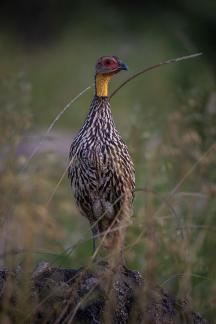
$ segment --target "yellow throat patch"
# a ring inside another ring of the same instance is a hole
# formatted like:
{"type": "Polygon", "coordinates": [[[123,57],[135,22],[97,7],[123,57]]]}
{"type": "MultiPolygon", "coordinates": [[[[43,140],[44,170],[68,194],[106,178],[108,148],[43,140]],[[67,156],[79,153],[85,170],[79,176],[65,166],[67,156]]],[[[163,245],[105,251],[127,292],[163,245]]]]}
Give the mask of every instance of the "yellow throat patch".
{"type": "Polygon", "coordinates": [[[109,82],[112,77],[112,75],[104,74],[97,74],[96,77],[96,95],[100,97],[103,96],[108,96],[108,86],[109,82]]]}

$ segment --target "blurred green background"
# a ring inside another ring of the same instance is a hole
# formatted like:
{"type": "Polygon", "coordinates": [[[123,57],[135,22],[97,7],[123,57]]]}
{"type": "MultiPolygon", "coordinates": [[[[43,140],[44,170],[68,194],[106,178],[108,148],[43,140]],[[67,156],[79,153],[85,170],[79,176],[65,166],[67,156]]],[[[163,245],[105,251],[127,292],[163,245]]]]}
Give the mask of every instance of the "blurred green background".
{"type": "Polygon", "coordinates": [[[0,195],[1,226],[0,249],[2,266],[13,267],[20,263],[32,268],[38,260],[48,260],[63,266],[77,267],[89,263],[92,247],[88,222],[76,210],[65,171],[68,161],[69,146],[72,138],[82,125],[94,93],[93,87],[71,105],[39,147],[42,138],[52,121],[67,103],[93,82],[95,61],[102,55],[118,55],[129,67],[129,71],[116,76],[111,84],[111,91],[130,75],[143,68],[167,59],[199,52],[204,54],[199,58],[165,66],[143,75],[129,83],[112,98],[112,110],[117,127],[128,145],[135,164],[137,188],[145,188],[145,192],[136,194],[133,222],[128,230],[126,253],[128,266],[154,275],[156,281],[168,291],[181,297],[186,296],[193,301],[194,307],[213,323],[216,315],[216,259],[215,255],[216,235],[216,182],[215,162],[216,120],[215,60],[216,48],[216,1],[145,1],[141,4],[137,1],[91,1],[1,1],[0,8],[0,195]],[[31,154],[38,146],[38,151],[30,161],[31,154]]]}

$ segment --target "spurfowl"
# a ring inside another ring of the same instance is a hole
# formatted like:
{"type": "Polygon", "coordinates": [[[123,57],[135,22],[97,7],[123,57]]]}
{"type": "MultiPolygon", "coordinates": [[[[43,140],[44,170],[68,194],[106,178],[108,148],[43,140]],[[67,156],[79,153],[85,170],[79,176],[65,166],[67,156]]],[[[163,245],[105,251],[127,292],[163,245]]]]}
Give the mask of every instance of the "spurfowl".
{"type": "Polygon", "coordinates": [[[110,249],[117,250],[121,249],[123,242],[125,229],[128,224],[129,217],[131,213],[133,200],[135,183],[135,174],[133,164],[126,145],[119,134],[117,130],[111,114],[108,92],[108,84],[113,75],[123,70],[127,70],[127,65],[120,61],[119,57],[113,56],[106,56],[99,58],[96,64],[95,81],[95,95],[92,102],[86,119],[81,129],[74,139],[70,149],[70,164],[68,172],[76,202],[82,214],[87,217],[90,223],[93,235],[93,248],[96,249],[96,239],[99,238],[100,246],[110,249]]]}

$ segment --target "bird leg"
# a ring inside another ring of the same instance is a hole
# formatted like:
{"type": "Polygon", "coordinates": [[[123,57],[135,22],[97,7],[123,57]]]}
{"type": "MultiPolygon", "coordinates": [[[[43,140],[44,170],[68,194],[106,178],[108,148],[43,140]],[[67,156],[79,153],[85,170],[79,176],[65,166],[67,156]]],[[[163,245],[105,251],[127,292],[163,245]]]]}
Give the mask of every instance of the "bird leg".
{"type": "Polygon", "coordinates": [[[98,224],[93,224],[92,227],[92,232],[93,248],[93,254],[94,254],[96,250],[97,244],[99,233],[98,224]]]}

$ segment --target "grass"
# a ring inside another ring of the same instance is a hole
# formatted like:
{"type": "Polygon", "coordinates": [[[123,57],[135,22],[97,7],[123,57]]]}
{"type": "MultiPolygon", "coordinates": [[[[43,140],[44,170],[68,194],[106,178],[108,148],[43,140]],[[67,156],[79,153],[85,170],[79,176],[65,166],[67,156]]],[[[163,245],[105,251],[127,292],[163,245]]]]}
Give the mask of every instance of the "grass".
{"type": "MultiPolygon", "coordinates": [[[[212,99],[214,95],[215,83],[211,68],[203,58],[164,67],[136,79],[123,88],[112,100],[112,111],[118,128],[128,145],[135,164],[137,188],[146,187],[146,192],[136,192],[134,220],[127,233],[126,250],[127,263],[132,268],[145,272],[151,270],[156,280],[167,290],[179,296],[189,296],[193,301],[194,308],[199,311],[211,321],[215,318],[216,264],[215,258],[216,228],[215,214],[216,210],[215,195],[215,146],[206,154],[215,141],[216,135],[215,131],[216,111],[212,99]]],[[[91,246],[89,226],[86,220],[80,216],[74,205],[68,182],[65,177],[48,205],[48,201],[64,171],[58,153],[48,152],[35,157],[25,169],[26,157],[17,155],[16,151],[23,134],[32,128],[36,129],[42,126],[47,128],[60,110],[83,89],[92,83],[93,68],[96,58],[104,54],[114,53],[120,56],[129,66],[132,73],[146,66],[187,53],[184,44],[178,43],[173,35],[155,27],[147,26],[145,30],[130,33],[119,30],[115,35],[111,32],[91,33],[87,36],[85,30],[69,31],[54,43],[43,48],[27,50],[16,41],[2,35],[2,65],[0,115],[1,158],[0,163],[1,220],[2,232],[0,243],[2,266],[12,268],[21,262],[28,271],[40,260],[48,260],[64,266],[78,267],[88,262],[91,255],[91,246]]],[[[93,92],[89,91],[73,104],[56,125],[57,129],[70,131],[71,135],[78,131],[86,115],[93,92]]],[[[123,73],[112,82],[112,90],[127,76],[123,73]]],[[[20,291],[20,301],[24,292],[20,291]]]]}

